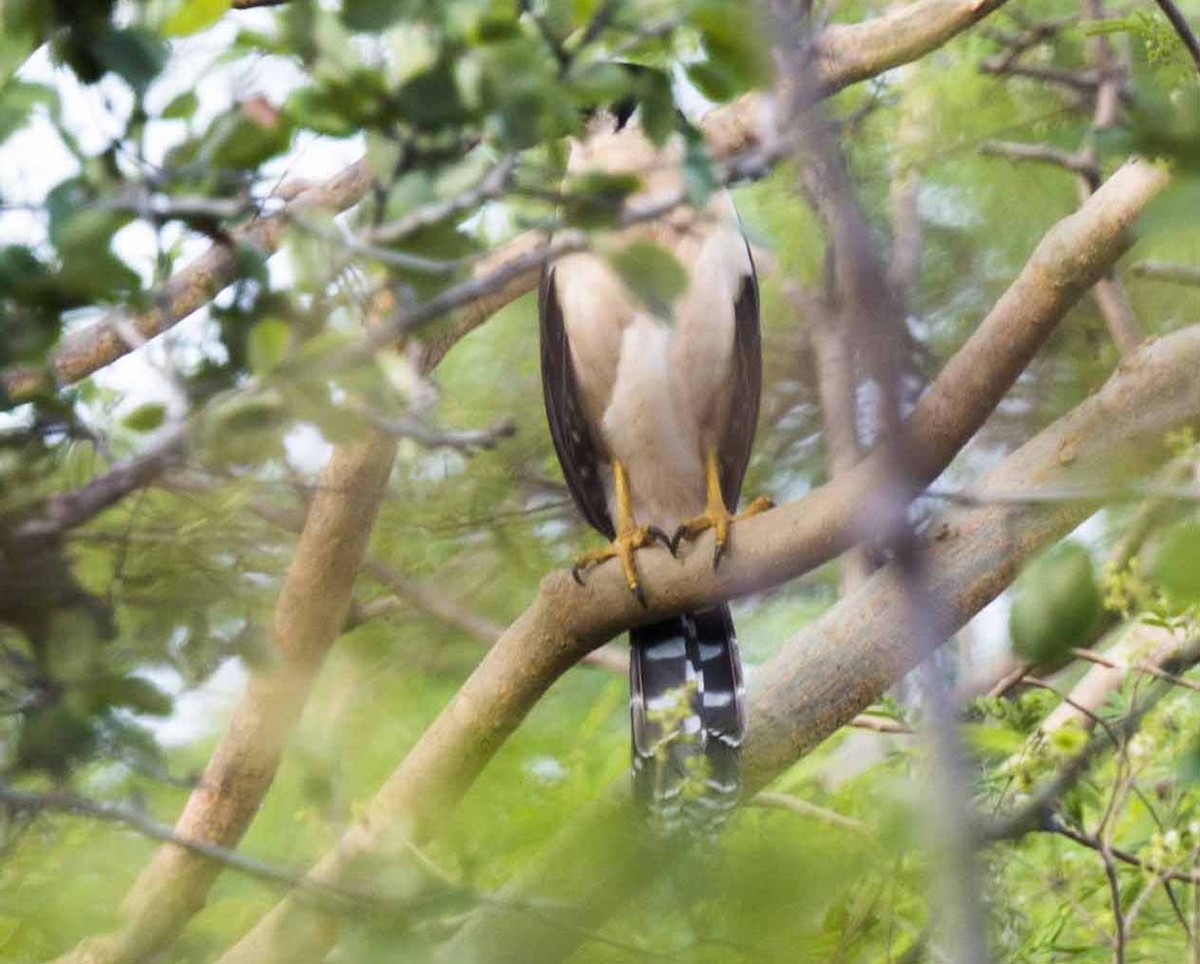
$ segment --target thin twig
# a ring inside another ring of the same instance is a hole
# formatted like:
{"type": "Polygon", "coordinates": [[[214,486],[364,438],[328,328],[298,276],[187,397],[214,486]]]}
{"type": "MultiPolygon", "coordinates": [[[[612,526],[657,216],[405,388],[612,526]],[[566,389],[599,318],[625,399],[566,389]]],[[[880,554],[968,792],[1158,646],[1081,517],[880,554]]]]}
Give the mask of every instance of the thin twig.
{"type": "Polygon", "coordinates": [[[872,832],[870,827],[861,821],[848,817],[827,808],[822,807],[790,794],[763,791],[755,795],[750,801],[751,805],[764,808],[782,810],[812,818],[836,827],[861,834],[868,834],[872,832]]]}
{"type": "Polygon", "coordinates": [[[988,141],[980,146],[980,153],[987,156],[1003,157],[1016,161],[1029,161],[1045,163],[1061,167],[1068,171],[1091,178],[1099,178],[1099,169],[1095,162],[1081,155],[1045,144],[1002,141],[988,141]]]}
{"type": "Polygon", "coordinates": [[[1130,273],[1136,277],[1143,277],[1154,280],[1189,286],[1200,286],[1200,266],[1149,261],[1136,264],[1131,267],[1130,273]]]}
{"type": "MultiPolygon", "coordinates": [[[[304,890],[343,911],[356,907],[397,907],[396,902],[385,899],[372,892],[308,879],[303,869],[294,869],[252,858],[207,841],[178,835],[170,826],[159,823],[143,812],[125,805],[92,799],[61,791],[43,793],[19,790],[0,780],[0,805],[11,812],[33,814],[48,812],[64,813],[123,826],[157,842],[173,844],[195,854],[215,861],[255,879],[275,885],[304,890]]],[[[403,905],[410,911],[413,906],[403,905]]]]}

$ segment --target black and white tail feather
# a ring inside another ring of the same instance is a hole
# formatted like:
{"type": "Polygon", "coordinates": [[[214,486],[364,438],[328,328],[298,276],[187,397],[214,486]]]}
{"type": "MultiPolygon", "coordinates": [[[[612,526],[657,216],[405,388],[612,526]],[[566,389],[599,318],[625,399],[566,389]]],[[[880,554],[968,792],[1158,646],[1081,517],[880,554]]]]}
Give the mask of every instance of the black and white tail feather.
{"type": "Polygon", "coordinates": [[[739,758],[746,727],[742,670],[729,606],[722,605],[712,609],[686,614],[633,629],[630,634],[631,656],[630,663],[633,779],[635,796],[663,822],[705,822],[718,819],[737,804],[741,790],[739,758]]]}

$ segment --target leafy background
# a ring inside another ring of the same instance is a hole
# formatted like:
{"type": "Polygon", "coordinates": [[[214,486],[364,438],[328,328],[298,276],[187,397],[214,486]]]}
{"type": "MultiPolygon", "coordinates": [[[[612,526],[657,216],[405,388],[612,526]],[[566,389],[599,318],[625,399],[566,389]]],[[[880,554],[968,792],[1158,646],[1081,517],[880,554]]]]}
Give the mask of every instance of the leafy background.
{"type": "MultiPolygon", "coordinates": [[[[656,136],[696,131],[675,109],[732,97],[765,81],[770,64],[741,4],[716,0],[622,2],[590,47],[572,47],[599,9],[587,0],[519,7],[502,1],[302,3],[235,13],[222,1],[57,4],[24,0],[3,6],[0,76],[0,365],[43,366],[61,334],[110,310],[150,308],[154,286],[238,224],[278,207],[281,182],[325,176],[366,149],[379,187],[346,219],[314,214],[291,227],[280,258],[241,246],[239,280],[169,336],[77,388],[0,402],[0,518],[9,523],[187,422],[190,444],[182,474],[203,485],[147,488],[97,517],[50,551],[30,593],[52,622],[41,629],[16,591],[0,591],[0,769],[17,785],[130,802],[168,823],[180,808],[246,669],[268,656],[265,627],[295,539],[254,507],[301,511],[329,445],[357,436],[368,418],[410,410],[438,430],[515,424],[492,449],[468,452],[404,441],[369,553],[501,627],[521,612],[544,574],[592,543],[569,507],[541,413],[535,306],[523,298],[461,342],[425,384],[393,354],[346,372],[321,364],[357,333],[372,293],[384,280],[405,297],[424,299],[464,272],[474,254],[552,216],[564,137],[581,134],[585,110],[633,95],[656,136]],[[470,218],[444,219],[384,250],[356,249],[345,236],[462,192],[509,153],[518,157],[517,195],[470,218]],[[610,66],[615,56],[653,69],[632,74],[610,66]]],[[[585,944],[580,959],[899,961],[928,937],[928,863],[919,830],[921,754],[911,739],[845,732],[796,765],[775,787],[857,821],[854,830],[790,812],[752,808],[585,944]]],[[[983,75],[978,65],[1002,48],[994,32],[978,29],[913,65],[843,92],[829,104],[881,245],[890,236],[889,184],[900,167],[919,169],[925,246],[918,285],[908,298],[916,375],[925,380],[962,344],[1049,226],[1079,203],[1071,175],[981,155],[979,145],[993,137],[1077,147],[1090,119],[1051,86],[983,75]],[[897,133],[904,115],[917,116],[917,137],[897,133]]],[[[335,645],[284,765],[242,848],[273,863],[301,868],[327,848],[478,662],[482,642],[415,607],[403,606],[348,633],[335,645]]],[[[561,681],[496,757],[428,858],[463,887],[417,921],[362,914],[339,950],[340,960],[424,960],[457,911],[500,886],[627,767],[626,681],[584,665],[561,681]]],[[[788,163],[735,195],[764,270],[765,408],[746,491],[792,498],[827,478],[811,356],[788,286],[821,284],[825,239],[788,163]]],[[[153,849],[127,830],[50,816],[0,824],[0,961],[40,961],[113,924],[121,895],[153,849]]],[[[1190,632],[1200,541],[1192,505],[1177,504],[1135,574],[1109,575],[1101,566],[1132,510],[1106,509],[1076,539],[1013,590],[1016,644],[1051,656],[1097,620],[1102,597],[1123,601],[1123,631],[1140,618],[1190,632]]],[[[1142,221],[1130,260],[1200,265],[1197,83],[1156,15],[1136,11],[1111,35],[1132,62],[1138,97],[1124,124],[1099,143],[1106,170],[1133,148],[1171,157],[1178,184],[1142,221]]],[[[1109,896],[1096,854],[1058,836],[1037,835],[988,851],[988,900],[998,960],[1109,960],[1109,896]]],[[[1122,785],[1113,834],[1144,859],[1195,868],[1200,839],[1195,695],[1181,688],[1160,703],[1126,753],[1094,769],[1068,802],[1082,822],[1093,824],[1122,785]]],[[[963,483],[1097,388],[1119,361],[1100,315],[1085,298],[942,483],[963,483]]],[[[1055,699],[1035,689],[970,706],[973,771],[981,804],[998,805],[1080,745],[1077,732],[1027,759],[1021,748],[1055,699]]],[[[741,600],[734,609],[750,672],[837,598],[835,564],[791,584],[741,600]]],[[[230,871],[166,960],[209,961],[274,903],[276,891],[230,871]]],[[[1183,960],[1197,926],[1194,890],[1156,888],[1139,913],[1130,959],[1183,960]]],[[[1153,334],[1195,321],[1200,290],[1126,275],[1131,306],[1153,334]]],[[[944,671],[956,678],[1007,649],[1006,600],[952,642],[944,671]]],[[[605,179],[572,185],[571,224],[603,228],[631,184],[605,179]]],[[[1039,63],[1082,66],[1088,36],[1073,20],[1034,54],[1039,63]]],[[[996,31],[1077,12],[1072,3],[1038,0],[993,20],[996,31]]],[[[915,725],[922,706],[899,693],[877,711],[915,725]]],[[[847,22],[879,13],[883,4],[849,2],[830,14],[847,22]]],[[[698,149],[688,169],[701,196],[712,169],[698,149]]],[[[1119,717],[1144,681],[1134,679],[1104,712],[1119,717]]],[[[1151,883],[1143,869],[1120,868],[1129,895],[1151,883]]],[[[671,295],[670,264],[641,283],[671,295]]],[[[1054,683],[1065,689],[1085,667],[1072,665],[1054,683]]],[[[360,602],[386,592],[364,579],[360,602]]]]}

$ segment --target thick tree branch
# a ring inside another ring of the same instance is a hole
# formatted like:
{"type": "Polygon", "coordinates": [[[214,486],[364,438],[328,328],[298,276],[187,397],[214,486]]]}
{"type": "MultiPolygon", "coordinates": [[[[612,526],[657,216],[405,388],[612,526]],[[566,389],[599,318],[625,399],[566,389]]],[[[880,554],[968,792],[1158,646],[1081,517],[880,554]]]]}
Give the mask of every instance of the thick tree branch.
{"type": "Polygon", "coordinates": [[[1004,4],[1005,0],[918,0],[860,24],[837,24],[826,28],[817,40],[817,72],[823,90],[828,93],[914,60],[943,45],[957,34],[983,19],[1004,4]]]}
{"type": "MultiPolygon", "coordinates": [[[[565,572],[547,576],[534,603],[506,632],[380,790],[363,817],[313,870],[318,879],[338,880],[350,875],[372,854],[397,853],[397,840],[425,837],[440,826],[487,761],[557,677],[585,653],[629,626],[784,582],[839,554],[857,539],[860,508],[885,482],[878,453],[868,456],[840,481],[763,515],[739,523],[731,555],[716,573],[711,569],[711,547],[703,537],[681,561],[653,549],[639,554],[639,566],[650,592],[648,609],[637,605],[613,566],[597,568],[583,590],[565,572]]],[[[1078,212],[1051,229],[1017,279],[918,404],[910,420],[911,464],[921,484],[934,478],[982,424],[1062,316],[1124,249],[1125,228],[1169,180],[1165,169],[1139,161],[1126,165],[1078,212]]],[[[222,959],[222,963],[297,960],[318,953],[336,938],[336,921],[284,901],[222,959]]],[[[867,666],[838,662],[839,680],[826,680],[823,691],[844,690],[836,725],[842,725],[873,700],[890,679],[850,713],[840,713],[871,690],[887,672],[877,658],[854,647],[867,666]]],[[[750,774],[770,769],[768,745],[780,747],[778,737],[764,743],[762,733],[746,750],[750,774]]],[[[993,580],[1012,576],[1011,568],[988,572],[993,580]]],[[[834,716],[813,729],[823,738],[834,716]]],[[[903,619],[890,610],[892,635],[903,619]]],[[[1021,512],[1016,506],[978,511],[1021,512]]],[[[787,672],[792,687],[802,677],[787,672]]],[[[769,701],[760,708],[775,717],[769,701]]]]}
{"type": "MultiPolygon", "coordinates": [[[[852,718],[913,666],[919,654],[904,621],[905,601],[900,574],[891,565],[790,640],[778,656],[753,676],[744,761],[748,792],[760,788],[852,718]]],[[[549,915],[513,917],[482,911],[446,946],[444,961],[464,960],[485,949],[487,961],[547,964],[567,957],[586,934],[649,883],[650,869],[666,865],[670,850],[643,831],[623,784],[560,837],[504,892],[513,898],[551,892],[572,909],[549,915]]],[[[1161,437],[1171,428],[1200,421],[1200,387],[1191,373],[1200,360],[1200,327],[1194,327],[1143,347],[1098,393],[1009,456],[982,484],[1004,490],[1047,484],[1094,472],[1133,479],[1169,455],[1161,437]]],[[[961,626],[1009,584],[1022,564],[1043,546],[1067,533],[1097,508],[1095,503],[1043,505],[1009,504],[950,510],[935,520],[926,535],[925,573],[932,596],[941,601],[948,627],[961,626]]]]}

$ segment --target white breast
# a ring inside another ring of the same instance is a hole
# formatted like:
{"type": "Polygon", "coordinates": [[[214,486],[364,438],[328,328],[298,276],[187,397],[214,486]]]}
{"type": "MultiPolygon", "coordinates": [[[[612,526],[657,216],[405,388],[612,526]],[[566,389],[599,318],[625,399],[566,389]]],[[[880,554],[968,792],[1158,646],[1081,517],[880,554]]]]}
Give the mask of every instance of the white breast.
{"type": "MultiPolygon", "coordinates": [[[[639,226],[622,233],[615,245],[641,237],[667,247],[690,274],[687,289],[673,304],[671,320],[657,319],[640,305],[604,259],[588,252],[563,259],[555,268],[556,285],[585,412],[610,458],[620,458],[628,468],[637,522],[656,525],[668,532],[703,509],[705,493],[703,463],[705,447],[718,444],[728,418],[731,393],[735,301],[752,269],[731,201],[723,191],[701,213],[683,212],[669,224],[639,226]]],[[[642,199],[678,190],[680,145],[674,142],[662,151],[654,151],[637,131],[625,131],[572,151],[571,168],[649,171],[642,199]],[[616,149],[621,140],[632,142],[632,149],[616,149]]],[[[610,513],[615,516],[610,484],[610,513]]]]}

